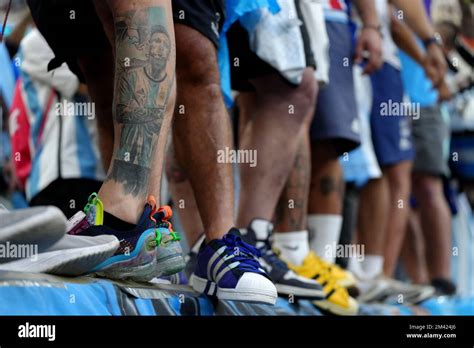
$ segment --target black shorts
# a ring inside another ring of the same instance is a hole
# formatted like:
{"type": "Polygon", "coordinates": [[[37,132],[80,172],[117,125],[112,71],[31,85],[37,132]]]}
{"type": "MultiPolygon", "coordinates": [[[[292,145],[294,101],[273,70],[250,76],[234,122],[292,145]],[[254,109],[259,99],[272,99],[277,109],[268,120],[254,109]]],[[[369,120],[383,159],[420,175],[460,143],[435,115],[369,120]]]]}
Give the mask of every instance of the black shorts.
{"type": "MultiPolygon", "coordinates": [[[[250,91],[254,90],[253,85],[248,81],[259,77],[275,73],[281,76],[279,71],[266,62],[261,59],[251,50],[250,46],[248,32],[237,21],[229,30],[227,34],[230,58],[231,63],[237,58],[240,60],[238,66],[231,64],[231,80],[232,89],[239,91],[250,91]]],[[[302,16],[300,10],[299,6],[296,6],[299,17],[304,24],[300,26],[305,51],[306,63],[307,67],[311,67],[316,68],[316,62],[312,50],[309,35],[302,16]]],[[[282,77],[284,81],[293,86],[295,85],[282,77]]]]}
{"type": "Polygon", "coordinates": [[[52,205],[58,207],[65,215],[68,218],[72,217],[76,212],[84,207],[88,201],[88,198],[91,192],[98,192],[102,184],[102,182],[90,179],[57,179],[33,197],[29,203],[32,206],[39,206],[52,205]]]}
{"type": "MultiPolygon", "coordinates": [[[[87,56],[101,55],[104,49],[110,49],[110,45],[91,0],[27,0],[34,20],[38,28],[55,54],[55,58],[50,63],[48,67],[50,70],[58,67],[66,61],[71,71],[77,75],[83,83],[84,79],[78,64],[78,57],[87,56]]],[[[212,42],[217,47],[219,43],[219,32],[225,17],[223,0],[172,0],[174,22],[186,25],[200,32],[212,42]]]]}
{"type": "Polygon", "coordinates": [[[212,41],[216,48],[219,46],[220,32],[225,19],[225,7],[224,0],[172,0],[173,16],[175,24],[177,23],[185,25],[198,31],[210,40],[212,41]]]}

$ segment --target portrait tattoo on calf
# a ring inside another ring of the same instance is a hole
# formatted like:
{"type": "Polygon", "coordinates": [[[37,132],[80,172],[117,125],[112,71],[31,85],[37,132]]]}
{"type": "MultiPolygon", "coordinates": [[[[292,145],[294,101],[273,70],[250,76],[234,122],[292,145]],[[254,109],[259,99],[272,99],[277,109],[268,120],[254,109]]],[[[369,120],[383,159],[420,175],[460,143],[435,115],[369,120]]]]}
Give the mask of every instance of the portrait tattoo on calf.
{"type": "Polygon", "coordinates": [[[174,53],[172,48],[174,44],[171,39],[166,28],[167,24],[165,9],[161,7],[151,7],[125,13],[116,20],[116,51],[117,59],[114,104],[114,119],[119,124],[121,131],[118,148],[114,154],[112,168],[107,180],[113,180],[122,184],[126,195],[130,194],[136,197],[146,195],[156,147],[169,98],[174,86],[174,68],[171,64],[174,53]]]}

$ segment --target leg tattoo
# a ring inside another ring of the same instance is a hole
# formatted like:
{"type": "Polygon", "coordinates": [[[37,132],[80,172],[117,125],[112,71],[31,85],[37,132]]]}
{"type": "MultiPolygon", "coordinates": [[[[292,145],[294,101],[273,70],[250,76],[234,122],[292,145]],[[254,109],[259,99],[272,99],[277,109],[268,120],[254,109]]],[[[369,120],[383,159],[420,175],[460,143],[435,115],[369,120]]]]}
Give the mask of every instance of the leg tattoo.
{"type": "Polygon", "coordinates": [[[166,16],[164,8],[158,7],[153,7],[134,11],[127,12],[116,19],[116,48],[117,54],[114,119],[120,125],[121,131],[119,146],[114,155],[113,167],[107,180],[113,180],[123,184],[125,194],[130,194],[134,196],[145,196],[147,192],[150,172],[159,135],[170,95],[173,89],[174,75],[167,72],[174,71],[174,66],[169,71],[168,66],[171,59],[173,43],[166,29],[166,16]]]}

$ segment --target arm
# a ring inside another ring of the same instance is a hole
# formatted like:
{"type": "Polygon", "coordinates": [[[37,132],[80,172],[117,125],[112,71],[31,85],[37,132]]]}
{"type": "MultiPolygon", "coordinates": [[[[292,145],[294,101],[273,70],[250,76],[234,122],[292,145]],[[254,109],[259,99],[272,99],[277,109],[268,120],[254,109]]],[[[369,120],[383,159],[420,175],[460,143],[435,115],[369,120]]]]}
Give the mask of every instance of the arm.
{"type": "MultiPolygon", "coordinates": [[[[429,20],[423,4],[421,0],[390,0],[397,8],[403,12],[403,19],[407,24],[419,38],[426,42],[435,36],[435,31],[429,20]]],[[[447,70],[447,66],[444,55],[440,46],[431,40],[426,46],[426,58],[425,67],[432,75],[433,84],[437,86],[441,83],[447,70]]]]}
{"type": "Polygon", "coordinates": [[[382,44],[380,30],[380,22],[376,10],[374,0],[354,0],[353,2],[363,23],[363,26],[360,32],[357,42],[355,58],[355,63],[357,64],[361,63],[364,57],[364,51],[369,52],[368,61],[363,72],[365,74],[369,74],[380,68],[383,63],[381,46],[382,44]]]}
{"type": "Polygon", "coordinates": [[[429,20],[427,13],[421,0],[390,0],[396,7],[403,12],[403,19],[407,24],[413,31],[417,36],[424,40],[431,38],[435,33],[435,31],[429,20]]]}
{"type": "Polygon", "coordinates": [[[8,37],[5,38],[5,42],[9,51],[10,57],[14,57],[18,50],[21,41],[25,34],[27,29],[32,23],[32,18],[28,10],[23,15],[21,20],[15,27],[8,37]]]}
{"type": "Polygon", "coordinates": [[[439,102],[442,102],[447,101],[451,99],[453,95],[445,79],[444,78],[438,87],[438,94],[439,94],[438,98],[439,102]]]}
{"type": "Polygon", "coordinates": [[[420,65],[423,65],[424,63],[425,56],[423,51],[418,44],[415,37],[410,29],[402,22],[397,18],[393,12],[391,12],[391,31],[392,37],[397,46],[407,54],[420,65]]]}
{"type": "Polygon", "coordinates": [[[416,38],[411,30],[401,21],[396,17],[394,12],[392,12],[391,21],[391,31],[392,37],[397,46],[407,54],[421,66],[425,69],[426,76],[435,84],[437,80],[438,76],[437,70],[427,63],[427,58],[424,51],[421,48],[416,40],[416,38]]]}

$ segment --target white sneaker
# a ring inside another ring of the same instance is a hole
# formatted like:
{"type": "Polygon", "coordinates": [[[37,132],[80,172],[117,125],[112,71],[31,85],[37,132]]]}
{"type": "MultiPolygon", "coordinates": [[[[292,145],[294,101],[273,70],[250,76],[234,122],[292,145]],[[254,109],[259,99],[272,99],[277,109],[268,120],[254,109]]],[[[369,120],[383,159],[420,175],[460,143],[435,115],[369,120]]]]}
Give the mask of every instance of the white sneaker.
{"type": "Polygon", "coordinates": [[[419,303],[431,297],[435,294],[435,289],[430,286],[411,284],[382,276],[378,276],[378,277],[368,280],[359,281],[358,285],[360,292],[358,300],[365,303],[376,302],[415,304],[419,303]]]}
{"type": "Polygon", "coordinates": [[[0,265],[0,271],[8,271],[34,273],[46,273],[69,276],[76,276],[85,274],[90,272],[98,265],[113,255],[120,245],[119,241],[115,236],[109,235],[102,235],[94,237],[69,235],[65,236],[43,253],[39,253],[36,257],[32,257],[11,262],[0,265]]]}
{"type": "Polygon", "coordinates": [[[386,297],[387,288],[390,286],[383,276],[379,276],[371,279],[358,280],[357,286],[359,290],[359,295],[357,299],[361,302],[367,303],[376,302],[383,302],[386,297]]]}
{"type": "Polygon", "coordinates": [[[389,283],[389,290],[387,293],[387,297],[385,301],[393,303],[417,304],[426,300],[432,297],[435,293],[435,288],[429,285],[424,285],[412,284],[389,278],[385,280],[389,283]]]}
{"type": "MultiPolygon", "coordinates": [[[[3,248],[10,249],[10,247],[21,248],[28,246],[34,246],[40,253],[54,244],[65,235],[67,220],[61,210],[53,206],[43,206],[9,211],[4,209],[0,209],[0,244],[3,248]]],[[[2,255],[0,258],[0,263],[8,262],[17,259],[16,257],[10,257],[2,255]]]]}

